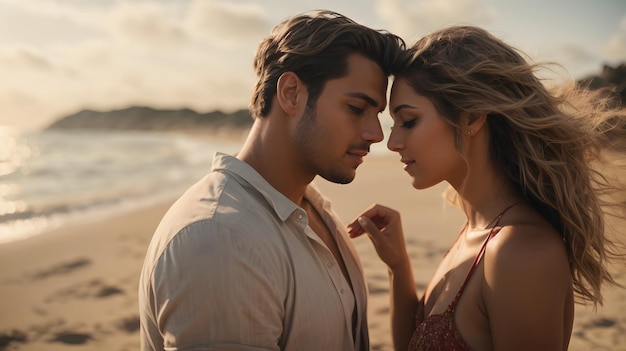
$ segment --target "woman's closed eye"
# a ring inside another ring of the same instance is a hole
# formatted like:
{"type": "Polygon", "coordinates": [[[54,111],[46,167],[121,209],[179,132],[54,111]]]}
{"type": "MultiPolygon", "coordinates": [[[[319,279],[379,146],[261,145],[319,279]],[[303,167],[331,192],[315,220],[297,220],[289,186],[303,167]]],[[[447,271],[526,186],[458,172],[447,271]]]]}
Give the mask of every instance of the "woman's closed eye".
{"type": "Polygon", "coordinates": [[[409,129],[415,126],[417,122],[417,118],[405,121],[402,122],[401,127],[404,128],[409,129]]]}

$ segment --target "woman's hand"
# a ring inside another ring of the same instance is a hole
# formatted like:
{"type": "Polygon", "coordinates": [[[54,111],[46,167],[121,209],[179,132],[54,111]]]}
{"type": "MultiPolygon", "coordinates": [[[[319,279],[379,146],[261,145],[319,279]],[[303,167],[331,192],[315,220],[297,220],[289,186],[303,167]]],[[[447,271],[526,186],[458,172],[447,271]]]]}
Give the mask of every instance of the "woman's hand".
{"type": "Polygon", "coordinates": [[[351,238],[355,238],[366,232],[373,243],[379,257],[392,271],[398,268],[401,268],[408,264],[410,265],[404,239],[400,213],[395,210],[381,205],[375,204],[368,209],[353,221],[347,225],[348,232],[351,238]]]}

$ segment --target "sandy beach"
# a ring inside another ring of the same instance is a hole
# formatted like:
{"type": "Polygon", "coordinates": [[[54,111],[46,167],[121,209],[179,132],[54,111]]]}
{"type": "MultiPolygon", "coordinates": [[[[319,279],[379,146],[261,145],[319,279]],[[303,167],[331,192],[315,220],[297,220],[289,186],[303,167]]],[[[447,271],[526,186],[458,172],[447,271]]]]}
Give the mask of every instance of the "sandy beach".
{"type": "MultiPolygon", "coordinates": [[[[137,350],[139,346],[137,295],[138,278],[147,246],[154,229],[171,202],[167,202],[116,217],[63,228],[26,240],[0,245],[0,350],[137,350]]],[[[361,211],[375,201],[396,208],[402,213],[408,248],[412,259],[418,290],[422,290],[439,260],[456,235],[464,220],[460,211],[445,204],[441,196],[443,185],[423,191],[413,190],[396,154],[387,156],[369,156],[358,171],[356,180],[350,185],[337,185],[316,179],[317,186],[333,201],[335,210],[345,223],[351,220],[361,211]]],[[[576,351],[601,350],[626,350],[626,289],[611,286],[604,291],[605,304],[596,311],[580,305],[576,305],[576,319],[570,349],[576,351]]],[[[365,236],[354,241],[362,260],[370,289],[369,322],[372,350],[391,350],[389,319],[387,274],[385,266],[379,261],[372,246],[365,236]]],[[[617,281],[626,286],[626,266],[615,267],[617,281]]]]}

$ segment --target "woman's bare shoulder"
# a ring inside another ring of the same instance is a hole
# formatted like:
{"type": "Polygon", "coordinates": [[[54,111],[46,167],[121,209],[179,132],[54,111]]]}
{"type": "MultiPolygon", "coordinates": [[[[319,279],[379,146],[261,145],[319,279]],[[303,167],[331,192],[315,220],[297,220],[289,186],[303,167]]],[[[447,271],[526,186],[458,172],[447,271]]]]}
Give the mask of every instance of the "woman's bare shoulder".
{"type": "Polygon", "coordinates": [[[494,283],[505,281],[509,284],[512,278],[520,284],[543,281],[556,284],[569,284],[571,278],[566,245],[561,236],[555,229],[546,222],[540,221],[528,221],[503,226],[491,240],[487,246],[484,259],[486,278],[491,278],[494,283]]]}
{"type": "Polygon", "coordinates": [[[500,335],[500,340],[542,340],[557,343],[562,341],[561,333],[567,328],[567,319],[572,307],[572,279],[566,247],[558,232],[547,223],[542,221],[534,222],[516,222],[504,225],[496,236],[489,241],[484,258],[484,277],[482,289],[482,296],[492,327],[492,333],[500,335]],[[519,339],[522,331],[523,339],[519,339]]]}
{"type": "Polygon", "coordinates": [[[559,250],[565,252],[565,244],[560,233],[556,231],[553,227],[545,222],[523,222],[503,226],[492,239],[487,249],[493,253],[500,253],[507,256],[511,255],[515,256],[522,255],[531,254],[535,256],[543,252],[554,253],[559,250]]]}

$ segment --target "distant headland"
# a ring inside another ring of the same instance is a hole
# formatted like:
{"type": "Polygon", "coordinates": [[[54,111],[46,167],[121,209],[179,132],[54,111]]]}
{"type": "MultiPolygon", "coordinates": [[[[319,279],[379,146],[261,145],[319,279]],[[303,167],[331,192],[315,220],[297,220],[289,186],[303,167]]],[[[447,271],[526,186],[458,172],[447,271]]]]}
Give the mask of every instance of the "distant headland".
{"type": "MultiPolygon", "coordinates": [[[[83,110],[74,114],[64,117],[51,124],[47,129],[84,129],[117,130],[170,131],[188,131],[230,129],[242,130],[247,129],[251,126],[253,120],[248,109],[243,109],[230,113],[224,113],[220,111],[214,111],[206,113],[199,113],[190,109],[182,109],[162,110],[149,107],[135,107],[106,111],[83,110]]],[[[605,65],[599,75],[591,76],[579,80],[578,83],[593,90],[608,86],[621,101],[617,102],[626,107],[626,62],[614,67],[605,65]]]]}
{"type": "Polygon", "coordinates": [[[608,65],[604,65],[600,74],[584,78],[578,81],[579,84],[592,90],[595,90],[603,88],[609,88],[620,100],[621,106],[626,107],[626,63],[622,63],[622,64],[612,67],[608,65]]]}
{"type": "Polygon", "coordinates": [[[188,131],[226,128],[235,129],[246,129],[250,127],[253,120],[248,109],[242,109],[229,114],[219,111],[214,111],[206,113],[199,113],[190,109],[161,110],[148,107],[129,107],[129,108],[107,111],[84,110],[60,119],[50,125],[46,129],[83,129],[116,130],[168,131],[188,131]]]}

